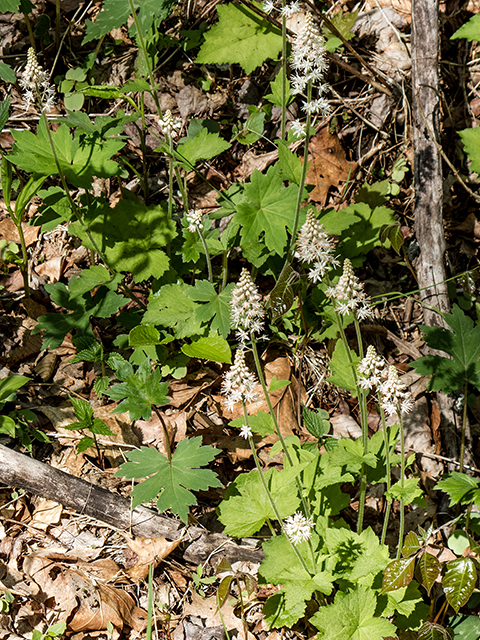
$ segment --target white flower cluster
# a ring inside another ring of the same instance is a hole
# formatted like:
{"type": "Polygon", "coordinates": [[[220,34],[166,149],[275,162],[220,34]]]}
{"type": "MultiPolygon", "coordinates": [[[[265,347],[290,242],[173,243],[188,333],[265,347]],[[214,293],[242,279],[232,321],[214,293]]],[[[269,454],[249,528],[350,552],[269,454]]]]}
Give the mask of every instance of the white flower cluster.
{"type": "Polygon", "coordinates": [[[50,111],[55,103],[54,98],[55,89],[49,83],[47,74],[38,63],[37,57],[33,48],[29,48],[27,55],[27,63],[21,79],[18,81],[24,93],[24,106],[27,111],[31,104],[38,97],[42,106],[42,110],[50,111]]]}
{"type": "Polygon", "coordinates": [[[188,230],[193,233],[197,231],[203,230],[203,215],[201,211],[195,210],[190,210],[186,215],[187,222],[189,223],[188,230]]]}
{"type": "Polygon", "coordinates": [[[351,263],[349,259],[345,259],[343,266],[343,273],[336,285],[328,288],[326,292],[326,296],[337,300],[337,309],[342,315],[346,315],[350,312],[354,312],[358,319],[362,320],[373,316],[373,311],[371,305],[370,299],[363,290],[363,285],[355,275],[351,263]]]}
{"type": "Polygon", "coordinates": [[[282,17],[284,17],[288,18],[300,12],[301,10],[300,4],[298,0],[295,0],[291,2],[282,7],[281,12],[282,17]]]}
{"type": "Polygon", "coordinates": [[[387,415],[392,415],[395,413],[409,413],[413,407],[413,401],[410,393],[406,391],[406,386],[400,381],[396,367],[392,365],[388,370],[388,379],[380,385],[380,392],[382,396],[382,407],[387,415]]]}
{"type": "Polygon", "coordinates": [[[162,133],[169,138],[176,138],[180,133],[182,126],[182,120],[178,117],[174,117],[170,110],[166,110],[163,117],[158,120],[162,133]]]}
{"type": "MultiPolygon", "coordinates": [[[[254,388],[257,381],[253,373],[248,368],[245,362],[244,349],[238,349],[235,354],[234,363],[229,371],[225,374],[222,386],[222,392],[226,397],[225,407],[233,412],[234,405],[239,402],[245,403],[254,401],[256,397],[254,393],[254,388]]],[[[245,438],[244,432],[240,434],[245,438]]]]}
{"type": "Polygon", "coordinates": [[[307,518],[300,512],[296,512],[295,516],[289,516],[284,523],[284,531],[294,546],[306,540],[310,539],[312,530],[314,526],[312,518],[307,518]]]}
{"type": "Polygon", "coordinates": [[[239,435],[245,439],[247,439],[253,435],[251,428],[246,424],[243,424],[240,431],[239,435]]]}
{"type": "Polygon", "coordinates": [[[387,365],[384,359],[378,355],[374,346],[373,345],[369,345],[365,356],[358,365],[357,369],[360,374],[359,385],[362,389],[370,390],[374,388],[378,388],[388,373],[387,365]]]}
{"type": "MultiPolygon", "coordinates": [[[[328,85],[323,82],[324,76],[327,69],[327,61],[324,40],[315,24],[311,13],[306,13],[304,26],[299,31],[292,46],[292,53],[290,64],[295,73],[292,79],[292,90],[293,94],[304,93],[310,83],[317,90],[317,99],[304,103],[303,110],[309,114],[320,114],[324,116],[328,113],[330,108],[328,102],[324,96],[328,89],[328,85]]],[[[292,133],[299,138],[304,137],[305,133],[302,129],[299,121],[295,120],[292,124],[292,133]]]]}
{"type": "Polygon", "coordinates": [[[296,257],[302,262],[313,263],[313,267],[309,272],[309,278],[314,282],[320,282],[327,270],[333,267],[339,266],[339,261],[334,255],[335,247],[332,240],[326,232],[322,224],[316,219],[314,211],[309,210],[304,224],[298,233],[295,257],[296,257]]]}
{"type": "MultiPolygon", "coordinates": [[[[299,0],[294,0],[280,9],[281,16],[288,18],[292,16],[301,11],[300,4],[299,0]]],[[[276,8],[274,0],[265,0],[262,8],[265,13],[269,14],[276,8]]]]}
{"type": "Polygon", "coordinates": [[[259,292],[252,279],[248,270],[243,268],[238,284],[234,287],[230,301],[232,326],[237,330],[237,337],[241,344],[245,344],[251,333],[259,333],[263,330],[264,324],[264,311],[261,301],[261,297],[259,292]]]}

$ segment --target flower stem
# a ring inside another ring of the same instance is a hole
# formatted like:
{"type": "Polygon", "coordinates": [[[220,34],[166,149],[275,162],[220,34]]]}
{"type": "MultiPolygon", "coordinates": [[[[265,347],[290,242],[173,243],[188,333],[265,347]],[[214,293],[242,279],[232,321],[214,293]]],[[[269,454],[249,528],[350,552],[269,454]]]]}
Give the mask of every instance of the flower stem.
{"type": "MultiPolygon", "coordinates": [[[[401,454],[401,465],[400,486],[403,490],[405,479],[405,451],[404,428],[400,405],[397,401],[397,413],[399,421],[401,454]]],[[[400,557],[403,539],[405,523],[405,508],[403,497],[400,501],[400,514],[399,537],[399,541],[397,551],[397,559],[400,557]]]]}
{"type": "MultiPolygon", "coordinates": [[[[385,413],[382,404],[382,397],[379,390],[377,395],[378,399],[378,405],[379,405],[382,423],[382,429],[384,437],[386,473],[386,487],[387,495],[390,490],[391,484],[390,452],[389,441],[385,418],[385,413]]],[[[381,537],[381,544],[384,544],[388,527],[388,523],[391,507],[391,499],[387,497],[387,503],[381,537]]]]}
{"type": "MultiPolygon", "coordinates": [[[[298,191],[294,220],[292,227],[292,234],[285,264],[290,264],[293,258],[293,251],[296,241],[297,230],[298,230],[301,205],[303,200],[303,193],[308,167],[308,155],[311,120],[311,114],[307,112],[306,125],[306,135],[304,145],[304,149],[302,171],[298,191]]],[[[310,102],[312,97],[312,82],[310,81],[307,86],[307,102],[310,102]]]]}
{"type": "MultiPolygon", "coordinates": [[[[290,544],[293,550],[306,572],[310,575],[314,575],[308,568],[304,559],[296,547],[291,541],[288,535],[285,533],[284,528],[283,521],[279,513],[265,479],[256,450],[252,435],[248,439],[260,479],[275,516],[282,530],[290,544]]],[[[248,427],[248,417],[245,402],[242,403],[244,413],[245,423],[248,427]]],[[[315,560],[313,557],[313,566],[315,572],[315,560]]]]}
{"type": "MultiPolygon", "coordinates": [[[[253,331],[250,336],[252,343],[252,347],[257,373],[269,411],[273,421],[275,431],[281,443],[284,454],[288,461],[290,467],[294,468],[294,463],[278,424],[270,398],[266,384],[265,378],[262,369],[253,331]]],[[[299,475],[295,475],[295,479],[297,487],[302,503],[304,514],[309,518],[311,514],[309,506],[303,494],[303,487],[299,475]]],[[[313,566],[315,567],[315,560],[313,548],[310,539],[308,541],[313,566]]]]}

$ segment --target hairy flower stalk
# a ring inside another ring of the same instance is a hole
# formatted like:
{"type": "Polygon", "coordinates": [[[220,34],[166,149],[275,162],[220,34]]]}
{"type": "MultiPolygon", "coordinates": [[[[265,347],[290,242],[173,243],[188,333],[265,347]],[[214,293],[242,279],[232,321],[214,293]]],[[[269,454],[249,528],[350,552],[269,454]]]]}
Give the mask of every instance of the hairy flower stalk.
{"type": "Polygon", "coordinates": [[[194,209],[187,212],[186,217],[189,226],[187,227],[190,232],[194,233],[198,231],[203,231],[203,216],[202,212],[194,209]]]}
{"type": "Polygon", "coordinates": [[[412,398],[410,393],[406,391],[406,386],[400,381],[396,367],[392,365],[388,370],[388,378],[381,386],[380,390],[382,395],[382,405],[387,415],[392,415],[396,412],[400,419],[402,413],[406,413],[410,412],[413,406],[412,398]]]}
{"type": "MultiPolygon", "coordinates": [[[[359,374],[358,381],[358,386],[365,391],[376,389],[377,393],[381,417],[383,435],[384,437],[386,477],[386,491],[388,496],[391,485],[390,444],[385,419],[385,412],[382,405],[381,387],[388,374],[388,367],[384,359],[378,355],[374,346],[369,345],[365,356],[358,365],[357,370],[359,374]]],[[[381,543],[384,543],[386,535],[391,507],[391,500],[387,499],[387,503],[381,537],[381,543]]]]}
{"type": "Polygon", "coordinates": [[[176,117],[175,118],[170,110],[166,110],[162,118],[158,120],[162,133],[168,138],[175,138],[179,136],[182,126],[182,122],[181,118],[176,117]]]}
{"type": "Polygon", "coordinates": [[[387,376],[388,372],[387,366],[383,358],[378,355],[374,346],[373,345],[369,345],[365,356],[358,365],[357,369],[360,375],[358,379],[358,383],[361,388],[367,390],[371,390],[379,387],[385,377],[387,376]]]}
{"type": "Polygon", "coordinates": [[[295,256],[302,262],[307,263],[313,263],[313,267],[310,269],[308,277],[315,283],[321,281],[325,274],[330,268],[339,266],[339,260],[334,256],[335,247],[332,240],[325,230],[322,224],[316,219],[314,211],[308,210],[306,221],[298,233],[295,256]]]}
{"type": "MultiPolygon", "coordinates": [[[[390,366],[388,370],[388,377],[386,381],[381,384],[380,391],[382,398],[382,408],[387,415],[397,414],[399,426],[401,454],[401,461],[400,485],[403,490],[405,479],[405,446],[404,429],[402,413],[408,413],[413,407],[413,402],[410,393],[406,391],[406,387],[399,379],[397,370],[395,366],[390,366]]],[[[405,521],[405,511],[404,500],[400,499],[400,506],[399,543],[397,553],[397,558],[399,558],[403,540],[405,521]]]]}
{"type": "Polygon", "coordinates": [[[203,221],[203,212],[194,209],[186,212],[186,218],[188,225],[187,229],[192,233],[198,233],[205,254],[207,265],[209,282],[213,284],[213,273],[210,253],[203,233],[204,226],[203,221]]]}
{"type": "MultiPolygon", "coordinates": [[[[306,13],[305,18],[305,23],[292,44],[292,53],[290,64],[294,72],[291,83],[293,93],[307,95],[307,99],[302,108],[308,116],[316,114],[326,115],[329,111],[329,105],[324,95],[328,90],[328,85],[323,81],[327,66],[325,44],[311,13],[306,13]],[[317,98],[312,100],[312,89],[316,90],[317,98]]],[[[298,120],[292,123],[292,131],[297,138],[308,136],[309,118],[307,118],[307,126],[303,129],[298,120]]],[[[284,8],[290,14],[291,4],[284,8]]]]}
{"type": "Polygon", "coordinates": [[[312,530],[314,526],[313,519],[310,517],[306,518],[301,512],[296,512],[294,516],[289,516],[284,523],[284,531],[294,546],[302,542],[310,539],[312,530]]]}
{"type": "Polygon", "coordinates": [[[262,332],[264,327],[264,310],[261,301],[261,296],[247,269],[243,268],[238,284],[234,287],[230,301],[231,313],[231,324],[237,331],[237,337],[242,346],[245,344],[251,336],[262,332]]]}
{"type": "Polygon", "coordinates": [[[312,116],[316,114],[327,115],[330,106],[324,96],[328,88],[324,81],[324,76],[327,69],[326,51],[323,38],[314,22],[312,14],[308,12],[305,16],[305,23],[292,44],[292,54],[290,60],[290,64],[294,72],[291,83],[293,93],[303,94],[306,98],[303,108],[306,114],[306,121],[303,127],[301,122],[297,120],[292,123],[292,132],[296,137],[305,138],[303,153],[304,159],[297,198],[294,221],[292,228],[292,235],[287,256],[287,265],[291,262],[294,245],[298,229],[300,210],[303,197],[303,191],[306,177],[310,130],[312,116]],[[314,90],[317,97],[313,99],[314,90]]]}
{"type": "Polygon", "coordinates": [[[244,350],[241,348],[236,351],[234,363],[230,369],[225,375],[222,387],[222,392],[226,397],[226,407],[232,412],[236,403],[246,403],[253,402],[256,397],[254,392],[254,388],[257,383],[255,376],[248,368],[245,362],[244,350]]]}
{"type": "Polygon", "coordinates": [[[55,89],[49,82],[48,76],[39,64],[35,52],[33,48],[29,48],[27,55],[27,63],[21,79],[18,81],[24,93],[24,105],[26,110],[28,110],[32,102],[38,99],[42,111],[50,111],[55,103],[54,98],[55,89]]]}
{"type": "Polygon", "coordinates": [[[353,312],[358,320],[362,320],[373,316],[373,311],[370,300],[363,290],[364,285],[360,281],[354,273],[352,265],[349,259],[345,259],[343,266],[343,272],[337,284],[328,288],[326,292],[327,297],[334,298],[337,302],[336,307],[340,314],[344,315],[353,312]]]}

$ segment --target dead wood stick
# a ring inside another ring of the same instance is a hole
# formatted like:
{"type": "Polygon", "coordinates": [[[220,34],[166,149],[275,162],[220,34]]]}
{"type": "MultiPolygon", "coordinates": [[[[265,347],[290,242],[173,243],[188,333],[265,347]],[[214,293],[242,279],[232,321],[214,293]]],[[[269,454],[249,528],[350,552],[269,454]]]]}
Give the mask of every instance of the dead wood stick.
{"type": "MultiPolygon", "coordinates": [[[[443,187],[441,158],[439,141],[440,121],[440,104],[438,60],[439,55],[438,0],[412,0],[412,78],[415,208],[415,230],[420,249],[417,271],[421,299],[424,304],[425,325],[446,327],[442,314],[450,311],[450,305],[446,280],[445,261],[446,245],[443,226],[443,187]]],[[[437,399],[441,416],[441,431],[448,458],[459,458],[459,432],[453,407],[453,398],[438,392],[437,399]]],[[[467,446],[465,461],[469,466],[474,466],[467,446]]],[[[467,428],[467,442],[470,443],[470,434],[467,428]]]]}
{"type": "Polygon", "coordinates": [[[162,536],[170,540],[177,540],[184,536],[187,548],[183,555],[186,560],[195,564],[202,562],[218,548],[220,557],[226,557],[231,563],[240,560],[261,561],[264,553],[251,547],[238,545],[226,535],[209,533],[200,527],[190,527],[186,530],[183,524],[156,513],[142,506],[137,507],[131,512],[130,500],[17,452],[0,444],[0,483],[12,487],[21,488],[36,495],[59,503],[69,509],[96,519],[120,530],[140,537],[151,538],[162,536]]]}

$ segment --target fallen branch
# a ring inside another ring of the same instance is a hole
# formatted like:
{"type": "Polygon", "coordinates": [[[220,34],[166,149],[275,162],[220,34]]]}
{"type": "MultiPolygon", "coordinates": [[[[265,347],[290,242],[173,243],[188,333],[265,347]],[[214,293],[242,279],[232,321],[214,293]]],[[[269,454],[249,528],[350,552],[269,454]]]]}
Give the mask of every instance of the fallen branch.
{"type": "Polygon", "coordinates": [[[231,563],[239,560],[257,562],[262,560],[263,552],[255,548],[236,544],[231,538],[222,534],[212,534],[199,527],[185,527],[182,523],[158,514],[142,506],[137,507],[132,511],[130,507],[130,500],[17,452],[0,444],[0,482],[7,486],[23,489],[41,497],[58,502],[66,508],[93,518],[122,531],[138,537],[151,538],[162,536],[169,540],[177,540],[183,537],[185,547],[183,556],[186,561],[197,565],[217,552],[231,563]]]}

